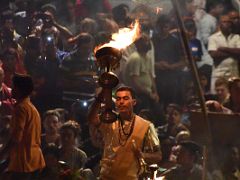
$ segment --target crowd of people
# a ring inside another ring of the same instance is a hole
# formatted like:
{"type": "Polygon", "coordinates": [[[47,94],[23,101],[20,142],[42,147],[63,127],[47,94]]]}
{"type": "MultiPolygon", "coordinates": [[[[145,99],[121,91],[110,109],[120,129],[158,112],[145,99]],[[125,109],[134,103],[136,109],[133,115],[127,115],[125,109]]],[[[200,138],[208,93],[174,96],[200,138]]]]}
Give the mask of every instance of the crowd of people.
{"type": "Polygon", "coordinates": [[[236,114],[240,119],[240,4],[239,0],[179,0],[178,5],[189,47],[183,47],[181,32],[174,8],[164,12],[160,7],[152,7],[145,3],[137,3],[132,6],[123,3],[113,6],[109,0],[14,0],[0,2],[0,161],[0,179],[76,179],[131,180],[153,178],[155,169],[158,176],[165,176],[166,180],[184,179],[195,180],[203,178],[217,180],[232,180],[240,178],[239,144],[229,144],[223,148],[224,155],[212,158],[213,162],[206,167],[204,165],[202,144],[192,140],[190,112],[200,112],[200,102],[185,52],[190,51],[200,79],[200,87],[206,101],[207,111],[225,114],[236,114]],[[111,35],[121,28],[131,28],[137,19],[140,25],[140,36],[129,46],[121,50],[122,56],[117,68],[112,69],[119,79],[119,85],[113,89],[112,111],[118,115],[116,121],[109,123],[102,121],[106,92],[97,82],[104,70],[99,65],[94,53],[95,48],[112,40],[111,35]]]}

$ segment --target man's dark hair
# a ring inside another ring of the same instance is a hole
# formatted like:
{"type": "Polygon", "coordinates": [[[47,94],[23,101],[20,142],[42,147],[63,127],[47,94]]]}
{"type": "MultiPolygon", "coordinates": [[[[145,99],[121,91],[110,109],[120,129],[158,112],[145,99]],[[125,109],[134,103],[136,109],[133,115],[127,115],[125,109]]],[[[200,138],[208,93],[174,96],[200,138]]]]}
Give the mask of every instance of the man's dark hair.
{"type": "Polygon", "coordinates": [[[165,24],[169,24],[170,23],[170,19],[168,15],[163,14],[161,15],[157,18],[156,25],[157,26],[163,27],[165,24]]]}
{"type": "Polygon", "coordinates": [[[195,162],[197,162],[199,158],[202,154],[202,150],[203,151],[201,146],[195,142],[190,140],[185,140],[187,141],[183,141],[179,144],[186,149],[189,153],[195,157],[195,162]]]}
{"type": "Polygon", "coordinates": [[[237,88],[240,81],[240,78],[236,77],[232,77],[228,79],[228,86],[229,90],[233,88],[233,87],[236,88],[237,88]]]}
{"type": "Polygon", "coordinates": [[[32,92],[34,88],[33,81],[31,77],[32,76],[20,74],[16,74],[13,76],[12,83],[13,81],[13,86],[17,88],[20,92],[22,97],[24,98],[30,95],[32,92]]]}
{"type": "Polygon", "coordinates": [[[182,109],[179,105],[174,103],[170,103],[167,107],[168,107],[172,108],[177,111],[181,114],[182,114],[183,110],[182,109]]]}
{"type": "Polygon", "coordinates": [[[228,83],[227,79],[223,78],[225,77],[221,77],[217,79],[215,83],[215,87],[217,87],[223,85],[227,87],[228,87],[228,83]]]}
{"type": "Polygon", "coordinates": [[[223,1],[221,0],[210,0],[212,1],[207,1],[206,6],[206,12],[209,12],[217,6],[217,5],[222,4],[223,4],[223,1]]]}
{"type": "Polygon", "coordinates": [[[136,97],[134,90],[130,87],[128,86],[123,86],[119,87],[116,91],[116,93],[122,91],[129,91],[133,99],[137,98],[136,97]]]}
{"type": "Polygon", "coordinates": [[[127,11],[129,11],[129,6],[126,4],[121,4],[119,5],[114,7],[112,10],[113,17],[116,22],[120,22],[119,21],[124,19],[122,18],[126,18],[127,16],[127,11]]]}
{"type": "Polygon", "coordinates": [[[61,132],[64,130],[69,129],[73,131],[75,139],[81,131],[81,129],[79,123],[73,120],[69,120],[63,124],[60,129],[60,133],[61,132]]]}
{"type": "Polygon", "coordinates": [[[60,113],[58,111],[54,110],[48,110],[44,113],[43,117],[43,121],[47,116],[55,116],[59,119],[57,120],[60,121],[60,113]]]}

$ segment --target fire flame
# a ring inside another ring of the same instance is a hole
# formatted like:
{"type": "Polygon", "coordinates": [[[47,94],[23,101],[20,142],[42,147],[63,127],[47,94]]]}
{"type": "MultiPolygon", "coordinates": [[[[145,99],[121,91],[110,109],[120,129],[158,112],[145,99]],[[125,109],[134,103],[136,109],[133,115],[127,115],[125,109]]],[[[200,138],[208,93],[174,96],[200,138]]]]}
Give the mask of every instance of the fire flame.
{"type": "Polygon", "coordinates": [[[111,35],[112,40],[108,43],[98,46],[94,49],[94,53],[95,52],[100,49],[104,47],[112,47],[120,50],[125,48],[131,44],[137,39],[139,38],[140,34],[140,27],[139,22],[140,21],[136,20],[133,26],[133,28],[123,28],[119,29],[118,33],[115,33],[111,35]]]}

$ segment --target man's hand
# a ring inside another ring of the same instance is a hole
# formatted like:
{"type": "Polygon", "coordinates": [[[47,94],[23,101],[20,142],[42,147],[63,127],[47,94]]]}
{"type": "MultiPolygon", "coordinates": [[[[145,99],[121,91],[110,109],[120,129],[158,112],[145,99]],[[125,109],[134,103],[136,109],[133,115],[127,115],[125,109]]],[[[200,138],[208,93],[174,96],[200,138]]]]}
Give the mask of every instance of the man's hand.
{"type": "Polygon", "coordinates": [[[155,67],[159,70],[170,70],[170,66],[169,63],[168,63],[165,61],[161,61],[156,63],[155,62],[155,67]]]}

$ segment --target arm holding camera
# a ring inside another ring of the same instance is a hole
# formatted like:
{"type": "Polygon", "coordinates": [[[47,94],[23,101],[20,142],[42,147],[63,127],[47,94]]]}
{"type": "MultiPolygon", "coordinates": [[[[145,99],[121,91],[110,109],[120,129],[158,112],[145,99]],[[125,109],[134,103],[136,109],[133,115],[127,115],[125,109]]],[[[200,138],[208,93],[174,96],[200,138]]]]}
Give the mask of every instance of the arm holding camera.
{"type": "Polygon", "coordinates": [[[51,13],[47,11],[48,12],[44,12],[44,15],[45,13],[47,19],[49,19],[49,20],[53,26],[54,26],[59,30],[60,34],[61,35],[65,38],[67,39],[71,37],[73,37],[73,35],[71,31],[65,27],[56,22],[55,18],[54,17],[51,13]]]}

